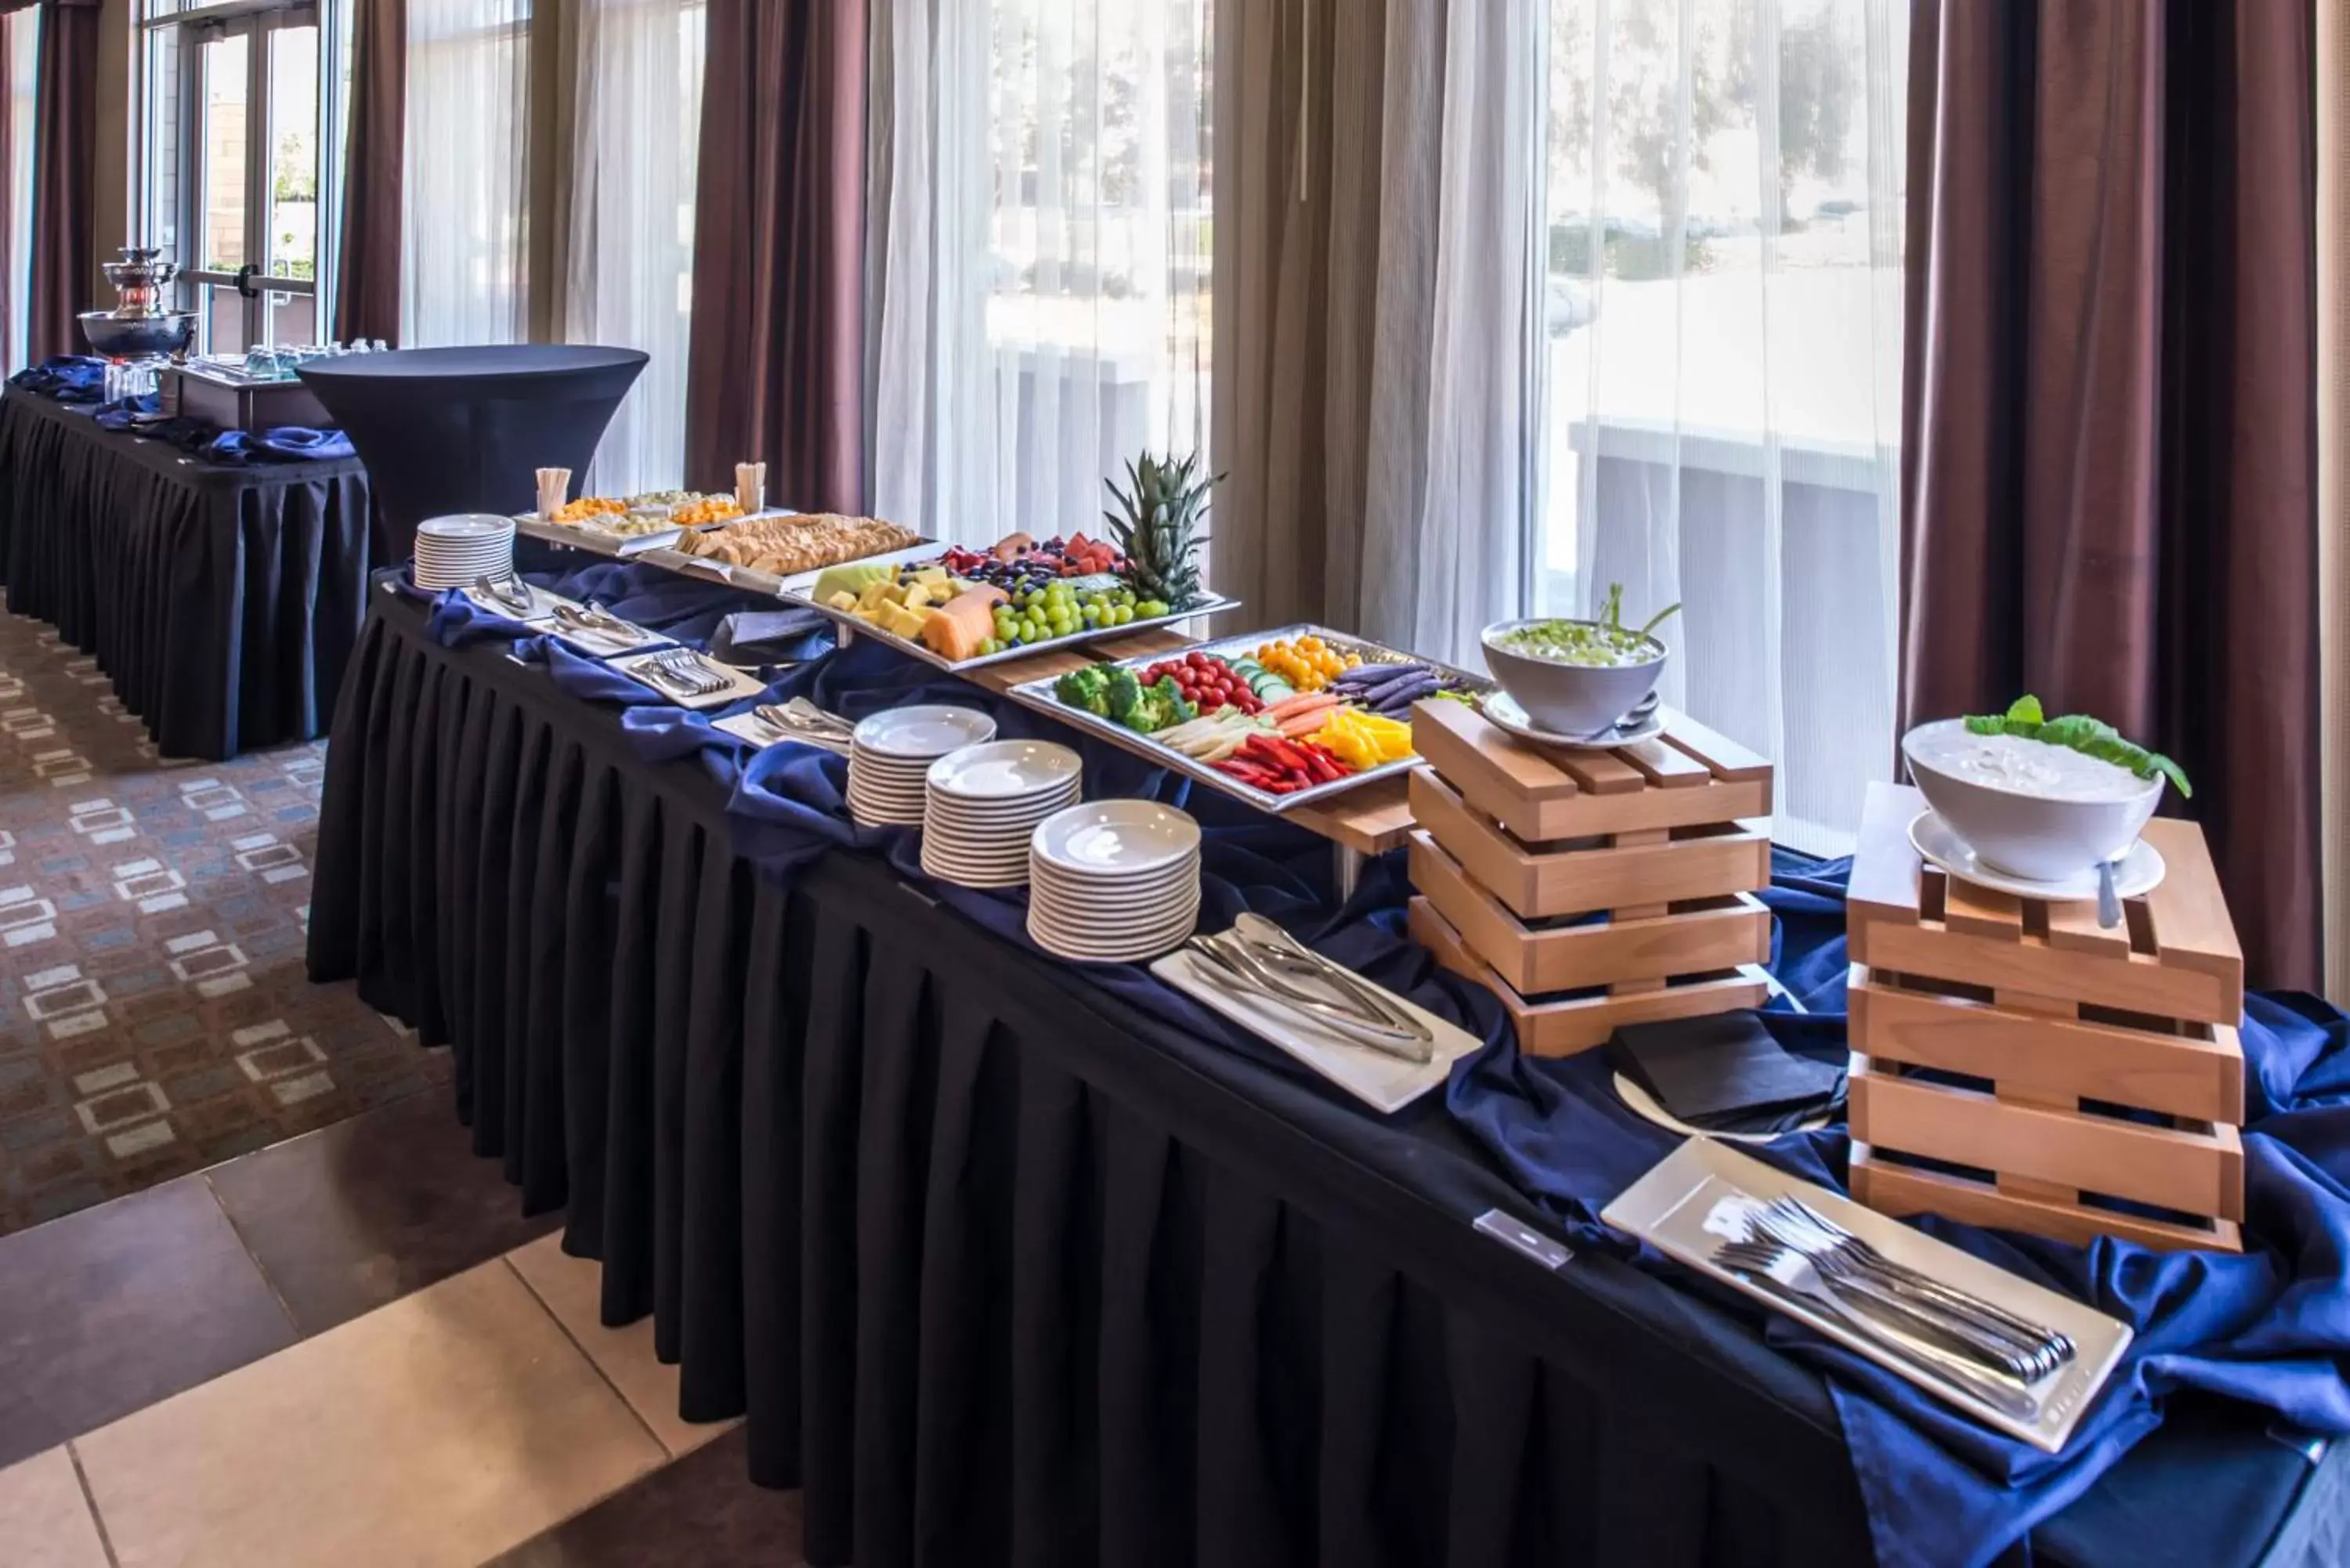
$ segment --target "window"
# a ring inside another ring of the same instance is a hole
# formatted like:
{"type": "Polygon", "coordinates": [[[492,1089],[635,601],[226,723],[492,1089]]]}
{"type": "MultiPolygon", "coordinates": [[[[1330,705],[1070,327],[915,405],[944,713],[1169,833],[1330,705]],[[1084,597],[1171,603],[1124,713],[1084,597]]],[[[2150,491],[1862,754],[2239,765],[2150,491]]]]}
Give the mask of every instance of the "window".
{"type": "Polygon", "coordinates": [[[686,375],[689,344],[695,189],[706,23],[701,0],[587,0],[578,12],[580,30],[563,327],[567,340],[637,347],[651,356],[599,444],[587,483],[598,493],[619,494],[676,487],[682,482],[686,375]]]}
{"type": "Polygon", "coordinates": [[[516,342],[528,336],[527,135],[530,119],[530,0],[410,0],[404,179],[401,342],[404,347],[516,342]]]}
{"type": "Polygon", "coordinates": [[[1666,699],[1778,763],[1778,837],[1823,854],[1848,851],[1867,779],[1890,777],[1893,751],[1901,325],[1901,188],[1906,6],[1878,0],[1550,0],[1547,126],[1547,274],[1538,315],[1545,421],[1533,596],[1540,613],[1586,614],[1616,581],[1638,617],[1679,600],[1666,699]]]}
{"type": "Polygon", "coordinates": [[[876,334],[873,500],[878,511],[969,538],[1098,531],[1109,480],[1141,449],[1187,451],[1206,446],[1211,296],[1211,0],[887,0],[879,29],[889,37],[874,115],[892,134],[874,190],[879,306],[868,315],[876,334]]]}
{"type": "Polygon", "coordinates": [[[254,344],[309,344],[319,340],[320,240],[338,171],[325,151],[341,99],[321,69],[335,56],[317,5],[182,21],[171,0],[151,0],[145,23],[141,130],[145,234],[180,263],[182,304],[197,311],[199,351],[236,356],[254,344]]]}

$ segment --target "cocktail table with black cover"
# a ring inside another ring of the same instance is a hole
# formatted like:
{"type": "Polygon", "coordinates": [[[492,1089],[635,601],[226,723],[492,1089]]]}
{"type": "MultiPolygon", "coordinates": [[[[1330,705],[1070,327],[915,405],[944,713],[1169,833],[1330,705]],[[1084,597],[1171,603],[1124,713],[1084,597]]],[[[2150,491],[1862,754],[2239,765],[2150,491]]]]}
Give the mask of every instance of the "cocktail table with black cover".
{"type": "Polygon", "coordinates": [[[382,542],[388,560],[404,560],[411,552],[415,526],[431,516],[474,511],[516,514],[535,504],[535,469],[554,466],[584,472],[617,407],[649,360],[639,350],[585,345],[493,345],[400,350],[319,361],[303,367],[299,374],[345,431],[366,465],[389,536],[382,542]]]}

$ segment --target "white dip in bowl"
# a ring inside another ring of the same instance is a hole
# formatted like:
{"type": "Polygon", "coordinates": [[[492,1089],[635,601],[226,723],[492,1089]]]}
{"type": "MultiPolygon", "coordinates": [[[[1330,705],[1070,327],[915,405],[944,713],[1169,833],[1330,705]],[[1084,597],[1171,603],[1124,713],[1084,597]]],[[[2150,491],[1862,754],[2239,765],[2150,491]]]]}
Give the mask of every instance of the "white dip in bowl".
{"type": "Polygon", "coordinates": [[[2127,849],[2136,841],[2160,798],[2163,778],[2141,779],[2126,769],[2071,748],[2006,734],[1979,735],[1968,732],[1961,719],[1922,724],[1903,737],[1902,750],[1917,785],[1942,820],[1994,868],[2030,880],[2055,880],[2079,873],[2127,849]]]}

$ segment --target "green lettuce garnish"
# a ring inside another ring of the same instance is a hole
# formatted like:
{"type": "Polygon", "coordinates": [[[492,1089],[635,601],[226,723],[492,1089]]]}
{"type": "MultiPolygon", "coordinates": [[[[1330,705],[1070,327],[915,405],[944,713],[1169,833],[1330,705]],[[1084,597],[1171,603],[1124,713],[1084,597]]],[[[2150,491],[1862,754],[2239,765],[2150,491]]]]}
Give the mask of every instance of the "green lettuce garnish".
{"type": "Polygon", "coordinates": [[[2036,696],[2027,694],[2018,699],[2003,715],[1967,716],[1962,722],[1970,732],[1985,735],[2006,734],[2075,750],[2125,768],[2142,780],[2166,776],[2178,790],[2182,797],[2192,798],[2189,780],[2175,761],[2124,739],[2113,726],[2088,715],[2074,714],[2047,719],[2036,696]]]}

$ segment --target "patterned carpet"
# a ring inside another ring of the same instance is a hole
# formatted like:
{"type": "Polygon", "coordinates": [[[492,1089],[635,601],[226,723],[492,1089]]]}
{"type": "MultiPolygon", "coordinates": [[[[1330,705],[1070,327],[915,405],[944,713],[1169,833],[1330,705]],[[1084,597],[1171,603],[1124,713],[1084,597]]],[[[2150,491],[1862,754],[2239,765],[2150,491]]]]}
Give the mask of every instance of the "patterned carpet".
{"type": "Polygon", "coordinates": [[[324,742],[202,764],[161,759],[91,659],[60,645],[47,626],[0,611],[0,1234],[184,1174],[447,1079],[446,1053],[421,1051],[342,986],[312,987],[302,962],[324,742]]]}

